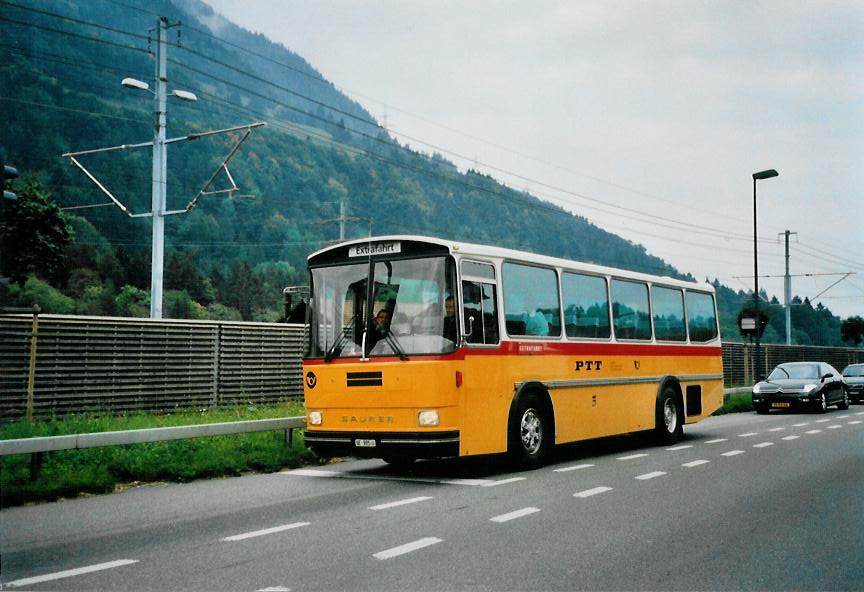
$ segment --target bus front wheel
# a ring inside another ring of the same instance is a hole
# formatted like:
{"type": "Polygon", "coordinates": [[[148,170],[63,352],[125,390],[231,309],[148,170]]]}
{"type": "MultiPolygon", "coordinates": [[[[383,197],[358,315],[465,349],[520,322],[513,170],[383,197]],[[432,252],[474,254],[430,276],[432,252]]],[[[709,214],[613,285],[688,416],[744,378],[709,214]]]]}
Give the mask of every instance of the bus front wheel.
{"type": "Polygon", "coordinates": [[[510,425],[508,437],[508,452],[518,466],[525,468],[535,468],[542,465],[548,455],[553,436],[553,428],[549,413],[541,398],[534,394],[530,394],[520,398],[510,425]]]}
{"type": "Polygon", "coordinates": [[[683,414],[680,406],[678,402],[676,391],[670,386],[666,386],[662,391],[657,403],[655,422],[655,433],[658,439],[662,443],[673,443],[683,438],[683,414]]]}

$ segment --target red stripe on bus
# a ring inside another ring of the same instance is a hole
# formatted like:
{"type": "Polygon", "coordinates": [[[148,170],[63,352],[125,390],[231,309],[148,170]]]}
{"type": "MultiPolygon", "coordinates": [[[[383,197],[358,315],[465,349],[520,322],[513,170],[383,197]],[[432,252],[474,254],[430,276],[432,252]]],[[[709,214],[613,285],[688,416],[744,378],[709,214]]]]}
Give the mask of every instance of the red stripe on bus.
{"type": "MultiPolygon", "coordinates": [[[[709,356],[718,357],[722,355],[721,346],[657,344],[566,342],[505,341],[495,348],[471,347],[462,348],[450,354],[436,355],[415,354],[412,358],[427,361],[458,361],[470,356],[514,356],[561,355],[603,355],[674,356],[678,357],[693,356],[709,356]]],[[[335,358],[329,363],[342,364],[359,362],[359,357],[335,358]]],[[[376,356],[370,360],[376,362],[392,362],[399,361],[398,356],[376,356]]],[[[303,360],[305,365],[319,365],[328,364],[321,357],[303,360]]]]}

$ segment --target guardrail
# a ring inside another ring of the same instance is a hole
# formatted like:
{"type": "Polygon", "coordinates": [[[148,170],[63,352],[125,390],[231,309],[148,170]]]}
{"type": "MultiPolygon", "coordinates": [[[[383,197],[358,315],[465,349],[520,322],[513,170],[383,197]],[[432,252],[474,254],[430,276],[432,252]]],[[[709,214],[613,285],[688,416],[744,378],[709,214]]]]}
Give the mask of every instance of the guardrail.
{"type": "Polygon", "coordinates": [[[286,445],[290,446],[293,442],[293,430],[305,427],[305,416],[292,417],[167,427],[91,433],[56,436],[0,440],[0,457],[15,454],[32,454],[30,466],[30,480],[38,479],[43,453],[53,451],[133,444],[245,433],[264,431],[285,430],[286,445]]]}

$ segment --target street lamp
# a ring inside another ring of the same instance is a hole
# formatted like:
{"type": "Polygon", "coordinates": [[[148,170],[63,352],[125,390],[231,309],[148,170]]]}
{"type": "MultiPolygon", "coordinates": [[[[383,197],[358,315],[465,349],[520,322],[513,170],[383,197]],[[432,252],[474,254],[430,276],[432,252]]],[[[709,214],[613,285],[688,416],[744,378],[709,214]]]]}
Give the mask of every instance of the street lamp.
{"type": "Polygon", "coordinates": [[[761,333],[760,319],[759,300],[757,234],[757,211],[756,188],[756,181],[776,177],[780,174],[774,169],[770,169],[752,174],[753,182],[753,216],[754,238],[754,299],[755,317],[757,325],[756,330],[755,373],[757,382],[762,380],[761,351],[760,339],[761,333]]]}

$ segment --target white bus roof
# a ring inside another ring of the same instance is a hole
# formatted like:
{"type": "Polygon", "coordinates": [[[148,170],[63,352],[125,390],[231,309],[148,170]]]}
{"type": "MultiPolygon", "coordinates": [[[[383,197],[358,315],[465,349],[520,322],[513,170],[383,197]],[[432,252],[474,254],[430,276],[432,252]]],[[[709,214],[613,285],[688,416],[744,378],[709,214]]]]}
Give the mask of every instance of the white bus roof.
{"type": "Polygon", "coordinates": [[[601,275],[608,275],[620,278],[638,280],[672,286],[714,293],[714,288],[710,283],[685,281],[665,276],[660,276],[549,256],[507,248],[469,243],[419,235],[384,235],[346,241],[325,248],[308,255],[307,260],[326,252],[347,246],[386,242],[405,241],[412,241],[432,244],[448,248],[451,254],[466,258],[476,257],[514,261],[580,271],[601,275]]]}

